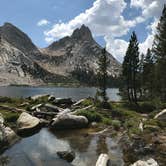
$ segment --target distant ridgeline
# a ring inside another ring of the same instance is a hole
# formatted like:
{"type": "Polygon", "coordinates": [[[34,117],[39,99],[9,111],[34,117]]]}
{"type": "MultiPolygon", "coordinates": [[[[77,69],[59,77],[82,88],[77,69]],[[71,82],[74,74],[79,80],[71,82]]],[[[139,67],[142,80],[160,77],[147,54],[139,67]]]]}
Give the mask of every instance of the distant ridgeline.
{"type": "MultiPolygon", "coordinates": [[[[16,27],[9,23],[5,23],[0,29],[0,85],[7,85],[11,84],[28,85],[54,84],[61,83],[66,84],[70,83],[74,83],[92,85],[96,85],[96,75],[98,67],[97,63],[98,59],[101,54],[102,47],[93,39],[91,32],[88,27],[82,24],[81,28],[74,30],[73,34],[69,36],[63,38],[58,41],[54,42],[46,48],[39,49],[34,45],[29,37],[23,32],[16,27]]],[[[118,77],[121,71],[121,65],[112,55],[107,52],[110,62],[108,69],[109,81],[108,81],[110,86],[117,86],[119,83],[118,77]]]]}

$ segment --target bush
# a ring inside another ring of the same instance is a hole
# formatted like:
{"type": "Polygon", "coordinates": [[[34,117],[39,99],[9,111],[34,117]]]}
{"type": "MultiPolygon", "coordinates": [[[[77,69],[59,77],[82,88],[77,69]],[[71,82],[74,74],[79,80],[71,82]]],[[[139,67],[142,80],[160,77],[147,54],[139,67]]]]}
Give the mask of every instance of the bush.
{"type": "Polygon", "coordinates": [[[81,105],[86,107],[87,106],[95,104],[94,103],[92,98],[89,98],[85,99],[82,103],[81,101],[81,105]]]}
{"type": "Polygon", "coordinates": [[[112,126],[113,126],[115,130],[119,130],[121,126],[121,122],[118,120],[112,120],[112,126]]]}
{"type": "Polygon", "coordinates": [[[19,113],[14,112],[10,112],[5,110],[1,111],[3,110],[0,110],[0,114],[1,112],[3,116],[6,123],[14,122],[17,121],[18,117],[19,117],[19,113]]]}
{"type": "Polygon", "coordinates": [[[107,125],[111,125],[112,123],[112,122],[111,118],[109,118],[103,117],[102,122],[107,125]]]}
{"type": "Polygon", "coordinates": [[[144,102],[140,104],[140,112],[142,112],[145,113],[143,112],[148,113],[154,111],[156,108],[157,107],[153,104],[149,102],[144,102]]]}
{"type": "Polygon", "coordinates": [[[102,121],[102,117],[101,114],[93,110],[79,110],[81,111],[77,112],[77,115],[85,116],[88,120],[90,122],[101,122],[102,121]]]}

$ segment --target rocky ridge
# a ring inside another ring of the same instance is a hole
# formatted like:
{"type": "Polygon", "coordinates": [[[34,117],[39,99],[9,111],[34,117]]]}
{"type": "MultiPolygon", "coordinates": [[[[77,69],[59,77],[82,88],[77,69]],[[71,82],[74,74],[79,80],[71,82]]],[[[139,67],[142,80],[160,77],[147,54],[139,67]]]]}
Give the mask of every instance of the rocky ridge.
{"type": "MultiPolygon", "coordinates": [[[[38,84],[57,82],[64,82],[64,80],[70,81],[72,77],[71,73],[76,70],[80,69],[85,72],[92,71],[96,73],[98,67],[97,62],[99,56],[101,52],[102,47],[96,43],[92,36],[91,32],[88,27],[82,24],[81,28],[76,29],[70,37],[68,36],[63,38],[58,41],[54,42],[46,48],[40,49],[36,47],[28,36],[23,32],[13,25],[9,23],[5,23],[4,25],[0,27],[0,85],[19,84],[40,85],[38,84]]],[[[119,75],[121,66],[119,62],[111,55],[107,53],[110,60],[110,65],[108,71],[109,75],[115,76],[119,75]]]]}

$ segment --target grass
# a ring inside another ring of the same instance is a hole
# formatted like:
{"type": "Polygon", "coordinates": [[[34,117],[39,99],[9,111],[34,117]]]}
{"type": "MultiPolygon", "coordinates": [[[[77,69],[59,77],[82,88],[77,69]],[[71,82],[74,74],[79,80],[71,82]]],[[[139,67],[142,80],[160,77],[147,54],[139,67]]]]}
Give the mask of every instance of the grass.
{"type": "Polygon", "coordinates": [[[88,119],[89,122],[101,122],[102,120],[102,115],[96,111],[94,110],[81,110],[75,114],[79,115],[84,116],[88,119]]]}
{"type": "Polygon", "coordinates": [[[13,125],[13,122],[14,124],[17,120],[20,114],[20,113],[8,111],[6,110],[0,110],[0,112],[2,115],[5,121],[5,124],[9,126],[13,125]]]}

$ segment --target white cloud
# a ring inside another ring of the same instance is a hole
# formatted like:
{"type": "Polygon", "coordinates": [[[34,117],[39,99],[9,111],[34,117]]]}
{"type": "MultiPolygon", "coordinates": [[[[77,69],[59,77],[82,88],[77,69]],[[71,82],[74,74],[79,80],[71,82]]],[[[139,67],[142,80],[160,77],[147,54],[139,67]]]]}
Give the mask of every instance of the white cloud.
{"type": "Polygon", "coordinates": [[[106,43],[107,50],[114,55],[121,62],[125,54],[128,43],[124,40],[119,38],[128,33],[130,29],[138,24],[143,22],[150,18],[155,18],[154,24],[149,26],[150,30],[146,40],[142,43],[140,45],[142,52],[145,52],[148,47],[151,47],[153,40],[153,36],[155,32],[154,29],[155,24],[161,14],[161,11],[166,0],[131,0],[130,7],[137,8],[141,9],[141,15],[132,20],[126,20],[123,16],[123,10],[127,7],[127,3],[123,0],[96,0],[93,4],[93,6],[77,16],[71,20],[67,22],[59,22],[55,24],[52,28],[44,32],[45,36],[45,40],[49,43],[62,37],[71,35],[74,29],[80,27],[83,23],[90,28],[94,36],[103,36],[106,43]]]}
{"type": "MultiPolygon", "coordinates": [[[[123,45],[124,46],[125,41],[119,40],[114,41],[111,48],[109,48],[109,44],[107,39],[111,37],[113,41],[114,37],[120,37],[126,34],[127,34],[131,27],[133,27],[137,24],[135,20],[131,21],[132,20],[125,20],[122,14],[127,5],[127,3],[123,0],[96,0],[93,4],[93,6],[66,23],[58,23],[53,26],[50,30],[44,32],[47,42],[49,37],[54,38],[54,40],[56,40],[65,36],[71,35],[74,29],[78,28],[79,27],[83,24],[84,24],[90,28],[94,36],[105,36],[105,40],[107,45],[108,50],[111,50],[111,52],[114,56],[114,52],[119,60],[119,58],[116,52],[116,51],[122,55],[123,51],[118,50],[114,50],[117,49],[117,46],[113,44],[117,44],[117,42],[123,45]]],[[[122,50],[122,46],[121,49],[122,50]]]]}
{"type": "Polygon", "coordinates": [[[46,37],[45,40],[48,44],[49,44],[54,41],[54,38],[50,37],[46,37]]]}
{"type": "Polygon", "coordinates": [[[151,50],[154,39],[154,37],[156,33],[156,28],[158,23],[158,19],[154,19],[154,22],[147,26],[147,29],[151,31],[150,32],[147,37],[145,41],[142,43],[140,43],[140,49],[141,53],[147,54],[146,53],[148,48],[150,48],[151,50]]]}
{"type": "Polygon", "coordinates": [[[152,17],[159,18],[161,14],[163,7],[166,2],[166,0],[131,0],[130,6],[133,7],[140,8],[142,11],[142,17],[147,18],[152,17]]]}
{"type": "Polygon", "coordinates": [[[37,24],[37,26],[44,26],[49,24],[51,22],[47,21],[49,20],[44,19],[40,20],[37,24]]]}
{"type": "Polygon", "coordinates": [[[126,51],[128,46],[128,42],[124,41],[126,40],[118,39],[114,39],[109,37],[105,37],[106,45],[106,47],[107,51],[112,53],[112,55],[121,62],[123,61],[123,57],[126,51]]]}

